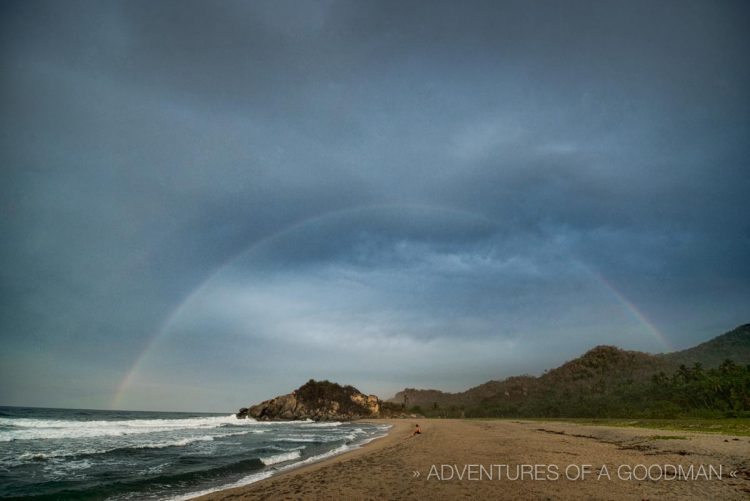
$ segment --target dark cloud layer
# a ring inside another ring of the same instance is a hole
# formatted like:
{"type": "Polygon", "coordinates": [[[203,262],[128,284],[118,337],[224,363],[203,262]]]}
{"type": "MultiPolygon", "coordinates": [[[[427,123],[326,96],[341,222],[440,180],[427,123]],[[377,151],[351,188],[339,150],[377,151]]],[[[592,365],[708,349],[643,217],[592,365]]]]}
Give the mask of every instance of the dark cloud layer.
{"type": "Polygon", "coordinates": [[[749,127],[748,8],[741,2],[219,2],[5,2],[0,17],[0,121],[1,201],[0,404],[224,410],[286,390],[311,377],[335,378],[384,395],[406,385],[453,389],[520,372],[536,372],[602,342],[651,351],[687,347],[746,321],[750,296],[750,220],[747,212],[749,127]]]}

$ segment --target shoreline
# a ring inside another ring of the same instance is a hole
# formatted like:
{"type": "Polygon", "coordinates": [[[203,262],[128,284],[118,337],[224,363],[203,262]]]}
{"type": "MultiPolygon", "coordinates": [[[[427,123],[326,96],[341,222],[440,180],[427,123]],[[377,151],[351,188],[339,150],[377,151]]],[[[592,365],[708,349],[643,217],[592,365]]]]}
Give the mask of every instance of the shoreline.
{"type": "Polygon", "coordinates": [[[287,469],[272,473],[255,481],[242,485],[232,487],[222,488],[208,493],[175,499],[196,500],[205,501],[241,497],[244,491],[255,486],[274,480],[308,474],[321,468],[359,457],[360,456],[389,446],[403,438],[406,430],[410,429],[411,422],[403,419],[363,419],[354,422],[359,422],[371,424],[386,424],[390,426],[384,435],[375,437],[355,448],[305,464],[292,465],[287,469]]]}
{"type": "Polygon", "coordinates": [[[434,501],[448,499],[493,499],[516,500],[541,499],[671,499],[675,500],[746,499],[750,489],[750,438],[726,435],[676,432],[672,430],[662,430],[583,425],[551,421],[430,419],[418,420],[383,419],[366,421],[394,425],[383,438],[374,440],[360,448],[277,474],[249,485],[217,491],[197,498],[205,501],[259,499],[427,499],[434,501]],[[616,473],[623,464],[628,472],[636,465],[677,465],[687,469],[692,465],[712,465],[723,467],[724,479],[658,480],[619,477],[616,473]],[[559,472],[558,478],[519,478],[516,473],[521,465],[542,465],[548,472],[559,472]],[[495,478],[471,479],[465,467],[482,465],[497,473],[495,478]],[[591,473],[587,478],[572,479],[566,475],[566,465],[591,466],[591,473]],[[414,438],[409,434],[416,421],[424,433],[414,438]],[[611,472],[612,479],[598,477],[604,469],[611,472]],[[449,473],[452,478],[436,478],[441,475],[449,473]],[[492,466],[506,466],[504,470],[492,466]]]}

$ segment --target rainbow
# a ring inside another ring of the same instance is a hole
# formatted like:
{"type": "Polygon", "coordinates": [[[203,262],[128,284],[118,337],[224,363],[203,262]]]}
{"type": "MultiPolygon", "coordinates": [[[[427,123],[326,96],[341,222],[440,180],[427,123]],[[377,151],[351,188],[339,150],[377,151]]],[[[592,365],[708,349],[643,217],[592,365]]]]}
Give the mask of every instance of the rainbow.
{"type": "Polygon", "coordinates": [[[666,351],[674,351],[674,348],[666,337],[643,312],[605,277],[602,273],[595,270],[591,267],[580,261],[577,263],[586,271],[615,298],[626,311],[654,338],[659,342],[666,351]]]}
{"type": "MultiPolygon", "coordinates": [[[[205,291],[215,278],[241,259],[270,244],[282,236],[311,224],[319,223],[332,218],[359,213],[364,214],[374,211],[389,210],[443,212],[470,218],[498,228],[499,223],[477,213],[461,209],[417,204],[387,204],[362,206],[324,213],[296,222],[258,240],[220,265],[178,305],[169,313],[146,343],[116,388],[110,404],[111,409],[119,408],[128,390],[136,380],[144,363],[160,340],[166,336],[175,322],[192,302],[205,291]]],[[[617,302],[622,307],[654,338],[669,352],[671,347],[666,337],[660,331],[633,302],[629,300],[608,280],[603,275],[580,261],[576,261],[585,271],[607,290],[617,302]]]]}
{"type": "Polygon", "coordinates": [[[176,307],[163,320],[153,336],[151,336],[117,387],[113,398],[110,404],[110,409],[118,409],[128,389],[135,380],[143,363],[161,339],[169,332],[170,328],[183,312],[189,304],[205,290],[215,278],[238,261],[285,235],[309,225],[346,215],[365,214],[372,211],[393,210],[404,210],[447,213],[471,218],[493,226],[498,224],[483,215],[457,208],[440,207],[423,204],[409,204],[397,203],[360,206],[319,214],[299,221],[282,228],[277,231],[258,240],[220,265],[176,307]]]}

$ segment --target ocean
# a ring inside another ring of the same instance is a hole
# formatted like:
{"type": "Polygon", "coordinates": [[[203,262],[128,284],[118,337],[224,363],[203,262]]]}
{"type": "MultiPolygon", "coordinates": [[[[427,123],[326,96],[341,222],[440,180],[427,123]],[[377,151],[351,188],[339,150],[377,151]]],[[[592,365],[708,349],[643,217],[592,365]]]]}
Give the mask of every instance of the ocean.
{"type": "Polygon", "coordinates": [[[290,468],[315,461],[353,449],[386,433],[389,425],[364,423],[295,421],[289,422],[258,422],[224,414],[86,410],[0,407],[0,498],[5,499],[179,500],[222,489],[249,484],[290,468]]]}

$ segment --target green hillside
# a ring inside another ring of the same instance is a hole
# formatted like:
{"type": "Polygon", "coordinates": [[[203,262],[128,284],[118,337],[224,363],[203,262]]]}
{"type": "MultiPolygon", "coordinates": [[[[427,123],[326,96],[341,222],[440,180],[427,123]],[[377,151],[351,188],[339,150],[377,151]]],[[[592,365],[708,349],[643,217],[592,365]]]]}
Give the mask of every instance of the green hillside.
{"type": "Polygon", "coordinates": [[[623,350],[612,346],[597,346],[583,355],[539,376],[518,376],[499,381],[491,381],[459,393],[447,393],[436,390],[405,389],[389,401],[406,409],[437,417],[671,417],[683,415],[698,416],[740,416],[750,412],[750,324],[746,324],[707,342],[686,350],[658,355],[623,350]]]}

